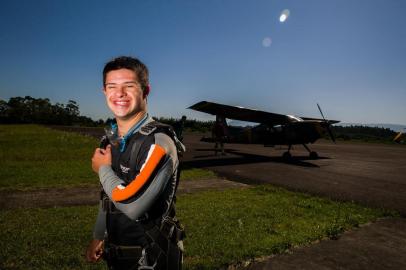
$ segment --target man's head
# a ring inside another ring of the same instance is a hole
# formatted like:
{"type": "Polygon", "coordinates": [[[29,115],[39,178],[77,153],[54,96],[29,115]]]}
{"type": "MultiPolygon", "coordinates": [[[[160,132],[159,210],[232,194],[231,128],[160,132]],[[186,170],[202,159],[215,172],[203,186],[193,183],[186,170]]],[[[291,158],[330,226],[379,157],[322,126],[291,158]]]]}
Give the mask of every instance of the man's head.
{"type": "Polygon", "coordinates": [[[148,69],[145,64],[140,61],[139,59],[131,57],[125,56],[121,56],[112,60],[106,64],[103,70],[103,85],[106,86],[106,77],[107,73],[114,70],[125,69],[132,70],[136,75],[137,80],[140,85],[142,90],[148,95],[149,89],[150,88],[149,81],[149,73],[148,69]]]}
{"type": "Polygon", "coordinates": [[[129,57],[118,57],[105,65],[103,72],[104,93],[106,97],[106,101],[108,106],[115,116],[117,120],[121,120],[125,121],[135,119],[137,115],[143,114],[146,110],[146,99],[149,91],[148,72],[147,67],[142,62],[137,59],[129,57]]]}

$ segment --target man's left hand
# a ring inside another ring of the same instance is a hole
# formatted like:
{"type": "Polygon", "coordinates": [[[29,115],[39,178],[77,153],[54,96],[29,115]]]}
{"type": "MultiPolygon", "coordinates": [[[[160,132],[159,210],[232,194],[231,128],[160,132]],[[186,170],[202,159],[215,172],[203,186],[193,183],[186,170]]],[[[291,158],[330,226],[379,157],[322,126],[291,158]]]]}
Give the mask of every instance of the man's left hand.
{"type": "Polygon", "coordinates": [[[111,145],[109,145],[105,148],[107,149],[96,148],[96,149],[92,158],[92,167],[93,171],[97,173],[99,172],[99,168],[104,165],[111,165],[111,145]]]}

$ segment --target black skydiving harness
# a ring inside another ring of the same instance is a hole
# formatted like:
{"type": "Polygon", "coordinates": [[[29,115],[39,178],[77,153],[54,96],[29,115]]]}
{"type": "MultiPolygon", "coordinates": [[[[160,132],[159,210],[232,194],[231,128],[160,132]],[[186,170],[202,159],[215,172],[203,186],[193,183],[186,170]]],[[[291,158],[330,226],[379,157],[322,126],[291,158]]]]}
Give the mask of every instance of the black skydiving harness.
{"type": "MultiPolygon", "coordinates": [[[[110,218],[116,214],[120,215],[124,215],[120,210],[116,208],[105,192],[101,190],[101,197],[103,208],[106,213],[107,235],[105,238],[104,251],[103,257],[107,262],[110,269],[146,269],[159,269],[176,270],[181,269],[183,257],[183,240],[185,236],[184,228],[175,217],[175,205],[176,197],[175,194],[166,213],[160,216],[149,212],[145,214],[136,221],[143,229],[146,241],[142,244],[135,246],[126,244],[115,244],[113,237],[109,235],[115,231],[110,228],[110,218]]],[[[173,141],[177,149],[178,157],[184,150],[184,146],[180,143],[171,127],[153,120],[138,131],[146,136],[153,136],[157,133],[163,133],[169,136],[173,141]]],[[[134,143],[130,153],[130,165],[134,164],[133,158],[137,158],[140,147],[136,148],[134,143]]],[[[180,170],[179,166],[172,177],[176,177],[176,181],[174,195],[179,182],[180,170]]],[[[105,148],[109,143],[108,137],[104,136],[101,141],[100,148],[105,148]]],[[[123,224],[124,227],[132,225],[123,224]]]]}

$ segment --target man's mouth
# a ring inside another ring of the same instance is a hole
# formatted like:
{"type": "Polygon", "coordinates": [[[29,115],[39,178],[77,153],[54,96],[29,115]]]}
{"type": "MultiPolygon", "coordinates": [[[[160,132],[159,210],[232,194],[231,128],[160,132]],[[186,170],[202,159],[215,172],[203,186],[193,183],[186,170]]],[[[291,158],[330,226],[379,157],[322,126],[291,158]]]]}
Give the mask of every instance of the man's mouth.
{"type": "Polygon", "coordinates": [[[128,101],[113,101],[113,104],[116,106],[128,106],[130,102],[128,101]]]}

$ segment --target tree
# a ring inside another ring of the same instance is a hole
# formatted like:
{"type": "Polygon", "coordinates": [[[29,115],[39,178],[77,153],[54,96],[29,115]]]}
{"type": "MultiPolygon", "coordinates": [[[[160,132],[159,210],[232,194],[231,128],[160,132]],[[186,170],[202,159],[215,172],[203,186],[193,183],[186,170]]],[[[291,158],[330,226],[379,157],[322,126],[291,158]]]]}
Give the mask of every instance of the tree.
{"type": "Polygon", "coordinates": [[[84,116],[80,116],[79,106],[76,101],[70,99],[66,105],[60,103],[52,104],[48,98],[34,98],[30,96],[23,97],[11,97],[8,102],[0,99],[0,119],[1,123],[36,123],[41,124],[64,125],[71,125],[75,123],[82,125],[94,126],[97,124],[92,119],[84,116]]]}
{"type": "Polygon", "coordinates": [[[0,100],[0,123],[6,123],[6,122],[8,118],[9,108],[10,108],[7,103],[7,102],[1,99],[0,100]]]}

